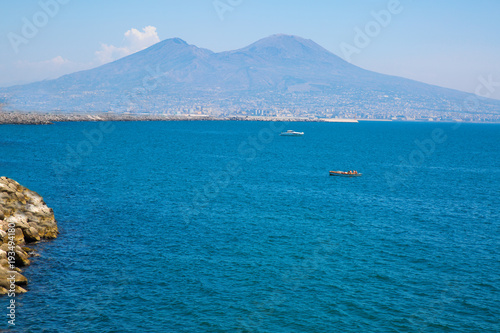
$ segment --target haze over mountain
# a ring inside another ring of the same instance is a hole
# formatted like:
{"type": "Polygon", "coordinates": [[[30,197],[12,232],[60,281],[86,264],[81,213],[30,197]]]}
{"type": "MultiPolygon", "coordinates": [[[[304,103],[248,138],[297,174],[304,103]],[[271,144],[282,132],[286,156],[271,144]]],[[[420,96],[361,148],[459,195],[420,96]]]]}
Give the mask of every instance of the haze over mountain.
{"type": "Polygon", "coordinates": [[[0,89],[0,95],[7,103],[7,109],[29,111],[78,111],[151,112],[182,113],[188,108],[223,113],[236,113],[242,110],[270,110],[287,112],[291,114],[318,114],[327,109],[348,113],[369,114],[387,112],[394,114],[441,114],[453,112],[478,112],[496,114],[500,113],[500,100],[480,99],[471,94],[426,84],[402,78],[375,73],[352,65],[312,41],[295,36],[277,34],[260,40],[242,49],[217,53],[188,44],[179,38],[167,39],[141,51],[100,67],[63,76],[58,79],[0,89]]]}

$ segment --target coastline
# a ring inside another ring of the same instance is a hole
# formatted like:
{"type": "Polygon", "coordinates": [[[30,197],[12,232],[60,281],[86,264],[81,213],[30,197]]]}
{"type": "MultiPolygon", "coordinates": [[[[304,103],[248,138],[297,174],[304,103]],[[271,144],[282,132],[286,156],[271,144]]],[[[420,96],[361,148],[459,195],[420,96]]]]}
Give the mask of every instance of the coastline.
{"type": "Polygon", "coordinates": [[[31,264],[30,258],[39,256],[34,249],[29,246],[38,242],[56,238],[59,233],[53,210],[47,206],[39,194],[21,185],[12,179],[5,177],[0,177],[0,295],[9,295],[12,301],[16,293],[25,293],[28,280],[22,275],[23,269],[31,264]]]}
{"type": "MultiPolygon", "coordinates": [[[[55,113],[0,111],[0,125],[50,125],[59,122],[90,122],[119,121],[257,121],[270,122],[274,121],[281,122],[316,122],[339,123],[381,122],[417,122],[440,123],[454,123],[458,121],[440,120],[436,121],[414,120],[371,119],[330,118],[283,117],[279,116],[226,116],[218,117],[206,115],[193,115],[187,114],[181,115],[116,113],[55,113]]],[[[499,124],[499,122],[460,121],[464,123],[499,124]]]]}
{"type": "Polygon", "coordinates": [[[294,122],[338,122],[357,123],[357,119],[334,119],[316,118],[294,117],[277,117],[255,116],[231,116],[217,117],[205,115],[176,115],[154,114],[140,114],[96,113],[70,113],[66,114],[60,113],[15,112],[0,112],[0,125],[14,124],[25,125],[49,125],[58,122],[89,122],[112,121],[271,121],[294,122]]]}

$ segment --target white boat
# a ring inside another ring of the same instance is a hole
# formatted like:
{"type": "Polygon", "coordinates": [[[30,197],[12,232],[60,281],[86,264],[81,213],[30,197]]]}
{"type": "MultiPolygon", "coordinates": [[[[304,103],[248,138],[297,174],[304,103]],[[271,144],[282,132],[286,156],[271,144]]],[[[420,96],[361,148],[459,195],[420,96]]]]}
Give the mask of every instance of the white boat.
{"type": "Polygon", "coordinates": [[[289,130],[285,132],[281,132],[280,136],[300,136],[304,135],[304,132],[298,132],[291,130],[289,130]]]}

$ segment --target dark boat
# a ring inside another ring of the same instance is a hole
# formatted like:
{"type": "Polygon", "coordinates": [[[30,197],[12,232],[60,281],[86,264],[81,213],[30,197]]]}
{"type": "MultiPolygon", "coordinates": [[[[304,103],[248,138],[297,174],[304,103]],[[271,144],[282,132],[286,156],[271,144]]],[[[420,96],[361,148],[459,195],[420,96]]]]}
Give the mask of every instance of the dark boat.
{"type": "Polygon", "coordinates": [[[363,175],[360,173],[354,172],[336,171],[330,171],[330,176],[334,176],[349,177],[358,177],[363,175]]]}

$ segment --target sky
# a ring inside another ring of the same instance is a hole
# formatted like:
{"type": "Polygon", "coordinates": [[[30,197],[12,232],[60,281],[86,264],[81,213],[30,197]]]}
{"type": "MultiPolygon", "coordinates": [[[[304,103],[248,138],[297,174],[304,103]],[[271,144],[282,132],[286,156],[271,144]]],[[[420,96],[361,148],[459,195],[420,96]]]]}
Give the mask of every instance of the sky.
{"type": "Polygon", "coordinates": [[[68,73],[96,67],[145,48],[164,39],[178,37],[191,44],[217,52],[242,48],[262,38],[278,33],[290,34],[310,39],[353,64],[372,71],[408,78],[423,82],[500,99],[500,0],[462,0],[364,0],[356,1],[334,0],[144,0],[101,1],[93,0],[25,0],[0,2],[0,87],[55,78],[68,73]]]}

